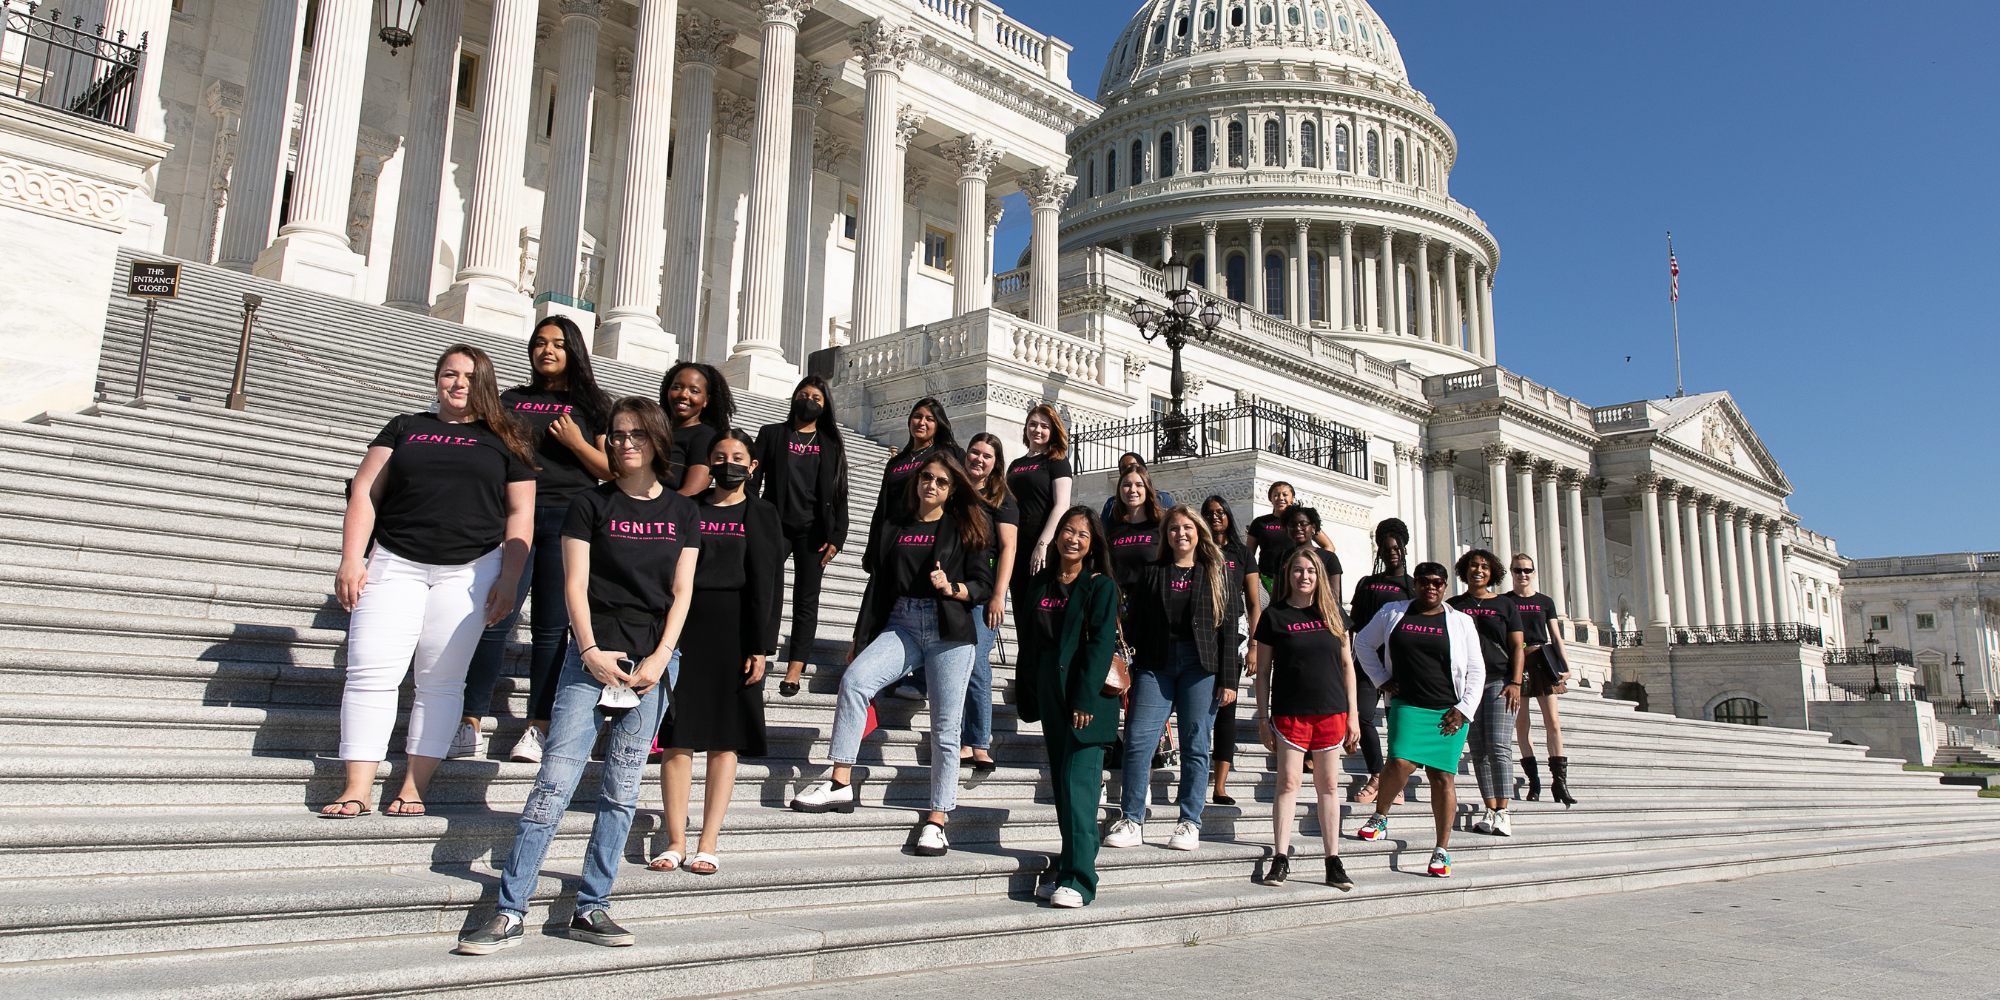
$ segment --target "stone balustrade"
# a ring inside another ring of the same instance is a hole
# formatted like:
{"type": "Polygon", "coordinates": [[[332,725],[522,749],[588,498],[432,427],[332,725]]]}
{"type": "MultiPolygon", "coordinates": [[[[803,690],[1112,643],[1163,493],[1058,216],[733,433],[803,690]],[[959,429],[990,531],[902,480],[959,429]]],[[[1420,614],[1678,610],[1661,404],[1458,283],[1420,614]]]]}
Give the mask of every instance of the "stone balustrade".
{"type": "Polygon", "coordinates": [[[841,352],[841,382],[868,382],[926,366],[941,366],[963,361],[1010,362],[1035,371],[1051,373],[1078,382],[1104,386],[1106,369],[1103,344],[1045,328],[997,309],[982,309],[967,314],[849,345],[841,352]]]}

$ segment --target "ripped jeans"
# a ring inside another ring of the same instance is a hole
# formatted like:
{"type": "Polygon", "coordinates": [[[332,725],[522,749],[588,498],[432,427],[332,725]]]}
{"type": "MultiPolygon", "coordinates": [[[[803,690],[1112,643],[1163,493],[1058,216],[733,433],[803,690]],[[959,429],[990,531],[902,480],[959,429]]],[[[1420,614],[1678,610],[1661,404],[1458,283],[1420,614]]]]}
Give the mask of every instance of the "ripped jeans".
{"type": "Polygon", "coordinates": [[[665,708],[665,690],[677,672],[678,650],[665,677],[644,695],[639,706],[614,715],[598,710],[597,703],[604,686],[588,673],[573,639],[568,647],[559,680],[541,768],[524,807],[500,886],[497,909],[525,917],[543,861],[585,770],[601,724],[608,720],[613,726],[601,772],[599,798],[576,904],[577,914],[608,908],[611,888],[621,862],[640,795],[646,761],[665,708]]]}

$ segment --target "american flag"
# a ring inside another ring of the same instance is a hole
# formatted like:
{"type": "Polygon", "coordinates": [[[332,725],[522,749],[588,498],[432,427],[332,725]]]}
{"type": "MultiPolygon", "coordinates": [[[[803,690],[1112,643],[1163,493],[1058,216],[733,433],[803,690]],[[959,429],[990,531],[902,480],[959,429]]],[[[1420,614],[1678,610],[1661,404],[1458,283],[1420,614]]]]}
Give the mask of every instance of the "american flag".
{"type": "Polygon", "coordinates": [[[1678,283],[1679,267],[1672,247],[1670,233],[1668,239],[1671,288],[1671,301],[1677,303],[1678,299],[1678,283]]]}

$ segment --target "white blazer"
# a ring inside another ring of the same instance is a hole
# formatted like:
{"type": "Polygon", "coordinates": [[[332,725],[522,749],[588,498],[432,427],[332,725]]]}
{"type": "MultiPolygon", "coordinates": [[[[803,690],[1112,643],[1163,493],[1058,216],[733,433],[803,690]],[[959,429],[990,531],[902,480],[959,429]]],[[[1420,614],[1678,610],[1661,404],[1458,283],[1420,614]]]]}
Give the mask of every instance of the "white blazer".
{"type": "MultiPolygon", "coordinates": [[[[1451,651],[1451,673],[1458,702],[1455,706],[1468,722],[1474,718],[1482,697],[1485,684],[1486,667],[1474,620],[1468,614],[1443,604],[1447,634],[1451,651]]],[[[1388,638],[1406,614],[1411,602],[1406,600],[1387,604],[1381,607],[1354,641],[1354,652],[1366,674],[1378,687],[1392,679],[1393,670],[1388,651],[1388,638]]]]}

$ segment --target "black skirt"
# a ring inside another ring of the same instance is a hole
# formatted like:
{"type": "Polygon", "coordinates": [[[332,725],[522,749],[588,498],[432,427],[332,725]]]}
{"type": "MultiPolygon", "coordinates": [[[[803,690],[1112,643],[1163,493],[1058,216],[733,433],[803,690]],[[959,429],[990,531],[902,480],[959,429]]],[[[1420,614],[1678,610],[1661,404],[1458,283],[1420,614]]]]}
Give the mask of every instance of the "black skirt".
{"type": "Polygon", "coordinates": [[[672,715],[662,721],[659,737],[660,747],[704,751],[731,751],[749,758],[767,755],[762,684],[744,685],[743,665],[749,654],[744,645],[739,590],[698,590],[693,593],[680,642],[681,659],[672,715]]]}

